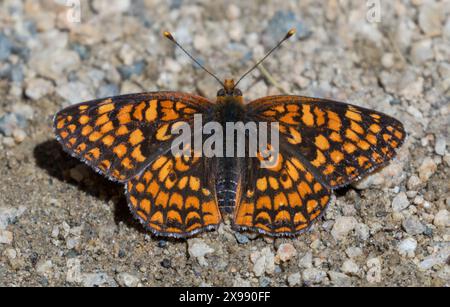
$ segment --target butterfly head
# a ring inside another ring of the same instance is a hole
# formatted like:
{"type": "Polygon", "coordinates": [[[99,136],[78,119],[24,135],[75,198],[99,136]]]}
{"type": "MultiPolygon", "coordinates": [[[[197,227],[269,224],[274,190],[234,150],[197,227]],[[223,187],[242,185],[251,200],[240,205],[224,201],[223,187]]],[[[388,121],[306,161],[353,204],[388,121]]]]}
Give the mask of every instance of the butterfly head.
{"type": "Polygon", "coordinates": [[[223,97],[242,97],[242,93],[241,90],[235,87],[235,83],[233,79],[225,79],[224,84],[223,82],[224,87],[217,92],[217,96],[218,98],[223,97]]]}

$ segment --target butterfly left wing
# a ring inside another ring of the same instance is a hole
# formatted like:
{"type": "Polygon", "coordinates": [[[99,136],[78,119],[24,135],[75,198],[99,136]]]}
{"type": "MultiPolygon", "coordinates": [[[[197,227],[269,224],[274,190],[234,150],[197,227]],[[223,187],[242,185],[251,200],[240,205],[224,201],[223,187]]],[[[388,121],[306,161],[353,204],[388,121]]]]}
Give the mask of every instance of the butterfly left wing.
{"type": "Polygon", "coordinates": [[[181,122],[190,122],[193,118],[194,113],[206,113],[211,104],[207,99],[197,96],[175,92],[157,92],[153,93],[134,94],[96,100],[67,107],[56,114],[54,120],[54,128],[57,139],[62,145],[65,151],[80,159],[100,173],[115,181],[124,182],[136,175],[160,154],[168,150],[171,142],[176,135],[171,134],[172,127],[181,122]]]}
{"type": "Polygon", "coordinates": [[[286,144],[305,159],[304,164],[310,171],[315,170],[319,180],[333,189],[344,186],[361,177],[373,170],[382,166],[394,156],[397,148],[401,147],[406,135],[402,123],[386,114],[357,106],[329,100],[298,96],[274,96],[258,99],[248,104],[249,117],[257,121],[278,122],[280,131],[280,141],[286,144]]]}
{"type": "Polygon", "coordinates": [[[210,177],[216,173],[211,169],[214,165],[210,159],[203,157],[196,157],[192,155],[185,155],[168,153],[159,157],[140,174],[131,179],[126,186],[128,202],[133,215],[149,230],[155,234],[164,236],[185,237],[207,230],[216,229],[221,221],[220,213],[215,195],[214,179],[210,177]]]}

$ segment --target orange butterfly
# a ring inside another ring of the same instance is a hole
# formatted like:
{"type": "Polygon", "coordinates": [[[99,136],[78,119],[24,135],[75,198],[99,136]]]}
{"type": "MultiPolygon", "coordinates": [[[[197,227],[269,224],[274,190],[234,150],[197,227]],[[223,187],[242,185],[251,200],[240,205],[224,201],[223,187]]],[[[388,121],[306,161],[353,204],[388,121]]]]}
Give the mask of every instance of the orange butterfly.
{"type": "Polygon", "coordinates": [[[155,92],[127,95],[91,101],[71,106],[58,112],[54,119],[55,134],[64,149],[110,179],[125,184],[127,199],[134,216],[152,233],[164,236],[187,237],[206,230],[216,229],[221,221],[221,211],[234,210],[233,228],[239,231],[250,230],[274,236],[292,236],[306,231],[324,212],[330,200],[332,190],[347,185],[383,165],[395,155],[395,150],[403,143],[405,136],[403,125],[395,119],[382,113],[352,105],[324,99],[286,95],[265,97],[245,104],[241,92],[236,85],[296,31],[290,30],[279,44],[275,47],[237,82],[227,80],[223,83],[199,63],[177,43],[169,32],[163,33],[207,72],[222,84],[215,103],[203,97],[177,92],[155,92]],[[243,121],[278,122],[280,135],[279,156],[276,164],[268,168],[262,168],[257,157],[197,157],[193,155],[172,155],[170,148],[176,135],[171,134],[172,128],[182,122],[192,123],[194,114],[202,114],[207,120],[222,123],[243,121]]]}

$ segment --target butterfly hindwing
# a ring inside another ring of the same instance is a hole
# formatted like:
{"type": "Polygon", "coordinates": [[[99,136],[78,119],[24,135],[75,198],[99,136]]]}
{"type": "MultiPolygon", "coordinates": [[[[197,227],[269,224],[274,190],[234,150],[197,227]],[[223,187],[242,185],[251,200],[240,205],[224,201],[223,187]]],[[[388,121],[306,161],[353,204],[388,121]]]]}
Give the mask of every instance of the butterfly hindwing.
{"type": "Polygon", "coordinates": [[[206,158],[202,158],[191,155],[173,155],[169,152],[165,155],[161,155],[140,174],[131,179],[126,185],[128,201],[131,210],[144,226],[155,234],[178,237],[185,237],[203,231],[217,228],[221,220],[220,213],[215,195],[214,180],[206,177],[214,172],[210,169],[211,161],[206,158]]]}
{"type": "Polygon", "coordinates": [[[203,113],[212,105],[206,98],[174,92],[160,92],[155,93],[133,94],[92,101],[71,106],[62,110],[55,115],[54,122],[54,128],[58,140],[66,151],[83,161],[100,173],[115,181],[124,182],[137,174],[159,155],[168,149],[174,136],[171,132],[172,126],[180,122],[191,121],[194,113],[203,113]]]}
{"type": "Polygon", "coordinates": [[[243,175],[240,188],[242,190],[238,198],[234,221],[235,228],[239,230],[251,230],[274,236],[289,236],[298,234],[307,230],[314,220],[319,217],[329,203],[331,191],[324,185],[307,169],[302,161],[293,155],[281,150],[275,162],[270,168],[262,167],[260,159],[256,158],[247,159],[247,171],[243,175]]]}
{"type": "Polygon", "coordinates": [[[352,105],[334,101],[298,96],[274,96],[259,99],[252,102],[248,105],[250,116],[262,121],[279,122],[280,128],[280,141],[286,144],[307,160],[309,168],[314,168],[325,183],[332,188],[337,188],[348,184],[375,169],[383,165],[395,155],[396,149],[400,147],[404,140],[406,135],[402,124],[394,118],[379,112],[352,105]]]}

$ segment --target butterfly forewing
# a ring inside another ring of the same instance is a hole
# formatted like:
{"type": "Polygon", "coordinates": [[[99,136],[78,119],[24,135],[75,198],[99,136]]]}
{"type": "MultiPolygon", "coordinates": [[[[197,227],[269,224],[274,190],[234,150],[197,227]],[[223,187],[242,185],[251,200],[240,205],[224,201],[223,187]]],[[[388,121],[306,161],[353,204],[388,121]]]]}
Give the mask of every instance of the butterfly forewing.
{"type": "Polygon", "coordinates": [[[82,160],[97,171],[113,180],[124,182],[140,173],[144,168],[160,155],[168,150],[174,137],[171,133],[172,126],[179,122],[191,122],[194,113],[204,113],[212,105],[207,99],[197,96],[172,92],[158,92],[120,96],[106,99],[96,100],[71,106],[57,113],[54,119],[54,127],[57,138],[65,150],[74,156],[82,160]]]}
{"type": "Polygon", "coordinates": [[[250,116],[259,120],[280,123],[280,141],[288,147],[292,148],[302,159],[308,169],[315,173],[321,183],[332,188],[337,188],[348,184],[389,161],[395,154],[396,149],[402,144],[405,138],[405,132],[402,124],[394,118],[379,112],[352,105],[334,101],[298,96],[275,96],[259,99],[250,103],[248,107],[250,116]]]}

